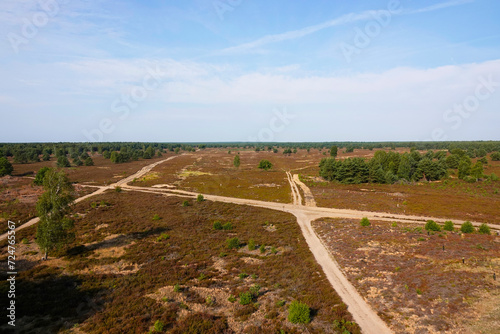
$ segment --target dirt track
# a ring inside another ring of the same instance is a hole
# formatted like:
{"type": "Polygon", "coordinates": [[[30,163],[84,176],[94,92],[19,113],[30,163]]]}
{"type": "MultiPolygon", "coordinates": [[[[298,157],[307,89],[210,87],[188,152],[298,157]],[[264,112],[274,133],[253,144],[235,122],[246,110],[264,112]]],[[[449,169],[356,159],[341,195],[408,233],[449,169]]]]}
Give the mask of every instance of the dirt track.
{"type": "MultiPolygon", "coordinates": [[[[364,333],[391,333],[390,329],[370,307],[343,274],[338,264],[330,255],[327,249],[316,235],[311,225],[312,220],[329,217],[334,218],[349,218],[360,219],[364,217],[371,219],[387,221],[394,221],[424,224],[429,218],[440,222],[444,219],[428,217],[411,216],[374,212],[316,207],[316,203],[308,187],[299,180],[298,176],[287,172],[287,176],[292,190],[292,204],[284,204],[254,200],[234,198],[212,195],[203,195],[207,200],[258,207],[288,212],[296,216],[298,223],[311,251],[315,257],[316,261],[321,265],[329,281],[348,307],[355,320],[359,325],[364,333]],[[302,205],[302,197],[298,188],[300,187],[306,196],[305,206],[302,205]]],[[[76,203],[119,186],[128,191],[137,191],[151,193],[161,193],[167,196],[178,196],[197,197],[197,193],[180,190],[129,186],[128,182],[145,175],[158,165],[177,157],[175,156],[154,163],[141,169],[136,173],[109,186],[101,187],[96,191],[88,195],[78,198],[76,203]]],[[[17,228],[21,229],[36,224],[40,219],[35,218],[17,228]]],[[[492,228],[500,230],[500,225],[491,225],[492,228]]],[[[4,234],[0,237],[1,241],[6,238],[8,234],[4,234]]],[[[454,224],[458,225],[464,222],[455,220],[454,224]]]]}

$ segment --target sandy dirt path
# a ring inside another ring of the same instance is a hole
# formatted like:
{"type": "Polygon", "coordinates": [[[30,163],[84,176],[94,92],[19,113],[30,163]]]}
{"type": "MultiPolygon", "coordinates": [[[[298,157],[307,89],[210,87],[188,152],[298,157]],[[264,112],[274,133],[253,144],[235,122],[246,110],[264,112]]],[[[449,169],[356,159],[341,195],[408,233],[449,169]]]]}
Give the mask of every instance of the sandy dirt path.
{"type": "Polygon", "coordinates": [[[317,207],[316,202],[312,193],[308,186],[301,181],[298,174],[294,174],[293,177],[293,182],[301,188],[304,194],[305,200],[305,204],[306,206],[317,207]]]}

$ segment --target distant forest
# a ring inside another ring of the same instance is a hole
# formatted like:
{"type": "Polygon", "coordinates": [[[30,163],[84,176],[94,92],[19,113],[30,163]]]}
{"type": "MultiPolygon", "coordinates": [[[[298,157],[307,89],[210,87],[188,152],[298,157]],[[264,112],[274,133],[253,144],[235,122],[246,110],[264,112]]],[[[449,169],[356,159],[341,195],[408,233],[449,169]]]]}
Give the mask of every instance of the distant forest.
{"type": "MultiPolygon", "coordinates": [[[[17,164],[56,160],[59,167],[93,165],[92,155],[99,154],[115,163],[124,163],[141,159],[150,159],[169,151],[175,153],[186,152],[209,148],[238,149],[251,149],[257,151],[268,151],[290,155],[296,153],[298,149],[318,149],[326,155],[329,151],[331,157],[322,160],[320,166],[320,175],[327,180],[345,183],[381,183],[410,182],[424,179],[429,181],[440,180],[448,176],[448,170],[457,169],[459,178],[470,181],[477,180],[484,177],[482,168],[489,162],[486,157],[489,153],[491,160],[500,160],[500,141],[465,141],[463,142],[358,142],[262,143],[244,143],[240,142],[214,143],[150,143],[128,142],[84,143],[0,143],[0,176],[7,174],[13,170],[10,161],[17,164]],[[388,152],[377,150],[373,159],[351,158],[340,160],[336,159],[337,149],[347,153],[352,152],[356,149],[374,150],[379,149],[388,149],[388,152]],[[402,154],[394,151],[398,148],[411,148],[411,152],[402,154]],[[472,163],[473,158],[479,158],[478,162],[472,163]],[[417,151],[427,151],[423,155],[417,151]]],[[[495,179],[495,174],[489,177],[495,179]]]]}

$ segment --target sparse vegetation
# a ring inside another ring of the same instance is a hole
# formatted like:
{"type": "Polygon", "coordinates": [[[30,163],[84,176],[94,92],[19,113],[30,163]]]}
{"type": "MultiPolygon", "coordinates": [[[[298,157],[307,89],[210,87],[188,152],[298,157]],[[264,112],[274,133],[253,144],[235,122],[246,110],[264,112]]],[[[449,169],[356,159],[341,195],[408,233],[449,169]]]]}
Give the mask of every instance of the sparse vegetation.
{"type": "Polygon", "coordinates": [[[365,217],[361,219],[360,224],[361,226],[366,227],[371,225],[371,224],[368,218],[365,217]]]}

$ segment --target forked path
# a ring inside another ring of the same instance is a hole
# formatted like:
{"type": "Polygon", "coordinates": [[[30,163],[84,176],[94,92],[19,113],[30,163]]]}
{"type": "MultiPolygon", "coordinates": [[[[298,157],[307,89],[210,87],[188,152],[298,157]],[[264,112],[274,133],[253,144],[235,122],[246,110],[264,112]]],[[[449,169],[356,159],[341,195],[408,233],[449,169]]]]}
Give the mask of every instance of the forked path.
{"type": "MultiPolygon", "coordinates": [[[[430,219],[442,222],[441,218],[401,215],[376,212],[316,207],[314,199],[308,187],[299,180],[298,176],[287,172],[287,176],[292,190],[292,204],[286,204],[247,199],[235,198],[213,195],[203,195],[207,200],[258,207],[288,212],[296,216],[299,225],[308,245],[316,260],[322,268],[331,284],[347,306],[354,319],[364,333],[374,334],[385,333],[391,333],[390,329],[370,307],[347,279],[334,258],[330,256],[328,251],[314,231],[311,224],[313,220],[321,218],[347,218],[360,219],[364,217],[385,221],[392,221],[397,220],[403,223],[417,223],[421,224],[430,219]],[[299,188],[304,192],[306,205],[302,205],[302,199],[299,188]]],[[[137,187],[127,185],[132,180],[143,176],[152,170],[155,166],[175,158],[175,156],[154,163],[143,168],[136,173],[109,186],[101,187],[96,191],[88,195],[78,198],[75,202],[80,202],[88,198],[102,193],[117,186],[121,186],[124,190],[161,194],[168,196],[180,196],[195,197],[199,194],[181,190],[147,187],[137,187]]],[[[35,218],[17,228],[21,229],[36,224],[39,219],[35,218]]],[[[489,225],[494,229],[500,230],[500,225],[489,225]]],[[[453,220],[453,224],[462,224],[464,221],[453,220]]],[[[0,235],[0,240],[6,239],[7,234],[0,235]]]]}

